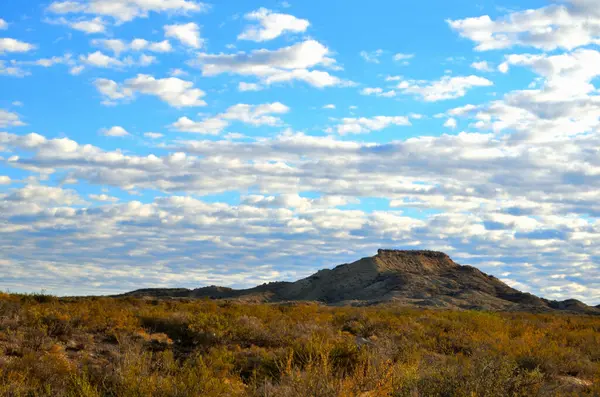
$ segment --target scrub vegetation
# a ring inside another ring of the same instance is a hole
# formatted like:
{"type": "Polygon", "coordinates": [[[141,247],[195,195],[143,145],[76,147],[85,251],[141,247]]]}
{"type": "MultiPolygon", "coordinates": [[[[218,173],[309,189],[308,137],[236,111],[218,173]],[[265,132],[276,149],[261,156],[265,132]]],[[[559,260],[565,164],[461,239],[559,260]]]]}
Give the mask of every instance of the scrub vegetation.
{"type": "Polygon", "coordinates": [[[478,311],[421,309],[387,305],[364,307],[334,307],[308,302],[257,304],[201,299],[79,298],[59,298],[43,295],[0,294],[0,396],[84,396],[254,396],[258,397],[317,396],[596,396],[600,395],[600,317],[563,314],[493,313],[478,311]]]}

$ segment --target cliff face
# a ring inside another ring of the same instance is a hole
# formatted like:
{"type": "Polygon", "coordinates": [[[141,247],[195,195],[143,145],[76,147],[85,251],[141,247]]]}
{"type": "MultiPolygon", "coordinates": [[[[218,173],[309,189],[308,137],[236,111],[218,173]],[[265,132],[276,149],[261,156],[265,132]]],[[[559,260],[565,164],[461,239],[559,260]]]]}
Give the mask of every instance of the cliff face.
{"type": "Polygon", "coordinates": [[[318,301],[332,305],[354,304],[358,305],[394,302],[401,304],[419,306],[490,310],[548,312],[559,310],[583,313],[600,314],[600,309],[572,300],[562,302],[550,301],[513,289],[493,276],[489,276],[476,268],[457,264],[447,255],[441,252],[416,250],[381,250],[374,256],[361,259],[355,262],[320,271],[308,277],[292,283],[284,282],[265,284],[251,289],[239,290],[212,286],[194,290],[176,289],[134,291],[125,295],[163,297],[207,297],[213,299],[233,299],[258,302],[304,301],[318,301]]]}

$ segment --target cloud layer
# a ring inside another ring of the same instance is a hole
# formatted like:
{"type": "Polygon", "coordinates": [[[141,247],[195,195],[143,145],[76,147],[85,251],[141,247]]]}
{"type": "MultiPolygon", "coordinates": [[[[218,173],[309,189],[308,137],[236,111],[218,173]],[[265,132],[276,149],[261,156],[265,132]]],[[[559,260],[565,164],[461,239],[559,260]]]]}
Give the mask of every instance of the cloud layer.
{"type": "Polygon", "coordinates": [[[346,28],[357,20],[346,14],[343,28],[324,23],[327,5],[316,11],[309,8],[268,9],[252,2],[234,12],[220,4],[207,5],[193,0],[80,0],[51,2],[38,18],[43,25],[31,29],[27,18],[0,21],[0,80],[0,151],[0,288],[31,292],[40,285],[54,293],[114,293],[145,286],[198,286],[216,284],[244,287],[270,281],[297,279],[314,271],[374,254],[379,247],[445,250],[459,263],[477,266],[519,288],[553,299],[578,298],[594,304],[600,303],[600,161],[597,149],[600,145],[600,50],[600,14],[594,1],[572,0],[528,10],[504,11],[457,7],[456,14],[476,16],[430,22],[448,32],[431,50],[388,38],[404,25],[385,26],[385,38],[362,18],[360,35],[346,28]]]}

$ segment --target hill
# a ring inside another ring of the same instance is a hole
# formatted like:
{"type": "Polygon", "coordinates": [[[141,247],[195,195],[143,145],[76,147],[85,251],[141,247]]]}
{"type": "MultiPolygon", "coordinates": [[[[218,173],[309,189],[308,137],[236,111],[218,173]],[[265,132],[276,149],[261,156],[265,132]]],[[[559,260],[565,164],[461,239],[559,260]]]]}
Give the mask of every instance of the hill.
{"type": "Polygon", "coordinates": [[[600,314],[600,308],[588,306],[578,300],[550,301],[512,288],[495,277],[484,273],[475,267],[459,265],[443,252],[416,250],[389,250],[379,249],[376,256],[363,258],[355,262],[320,271],[306,278],[293,282],[279,282],[264,284],[253,288],[238,290],[214,286],[195,289],[142,289],[127,293],[121,296],[191,298],[233,299],[250,302],[317,301],[332,305],[369,305],[387,302],[423,307],[434,307],[502,311],[518,311],[541,312],[564,311],[591,314],[600,314]]]}

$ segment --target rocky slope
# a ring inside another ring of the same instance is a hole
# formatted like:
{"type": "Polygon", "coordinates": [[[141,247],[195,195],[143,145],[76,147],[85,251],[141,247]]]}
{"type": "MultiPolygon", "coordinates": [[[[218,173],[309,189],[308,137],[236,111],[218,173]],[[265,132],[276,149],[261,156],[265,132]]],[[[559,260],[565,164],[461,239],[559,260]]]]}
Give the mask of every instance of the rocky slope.
{"type": "Polygon", "coordinates": [[[588,306],[578,300],[551,301],[513,289],[493,276],[488,275],[473,267],[459,265],[444,253],[431,251],[379,250],[377,255],[361,259],[355,262],[320,271],[304,279],[294,282],[280,282],[265,284],[250,289],[240,290],[213,286],[191,290],[185,289],[143,289],[124,294],[125,296],[178,297],[196,298],[231,299],[259,302],[316,301],[334,305],[352,304],[357,305],[395,302],[406,305],[502,311],[521,311],[542,312],[563,311],[593,314],[600,314],[600,308],[588,306]]]}

